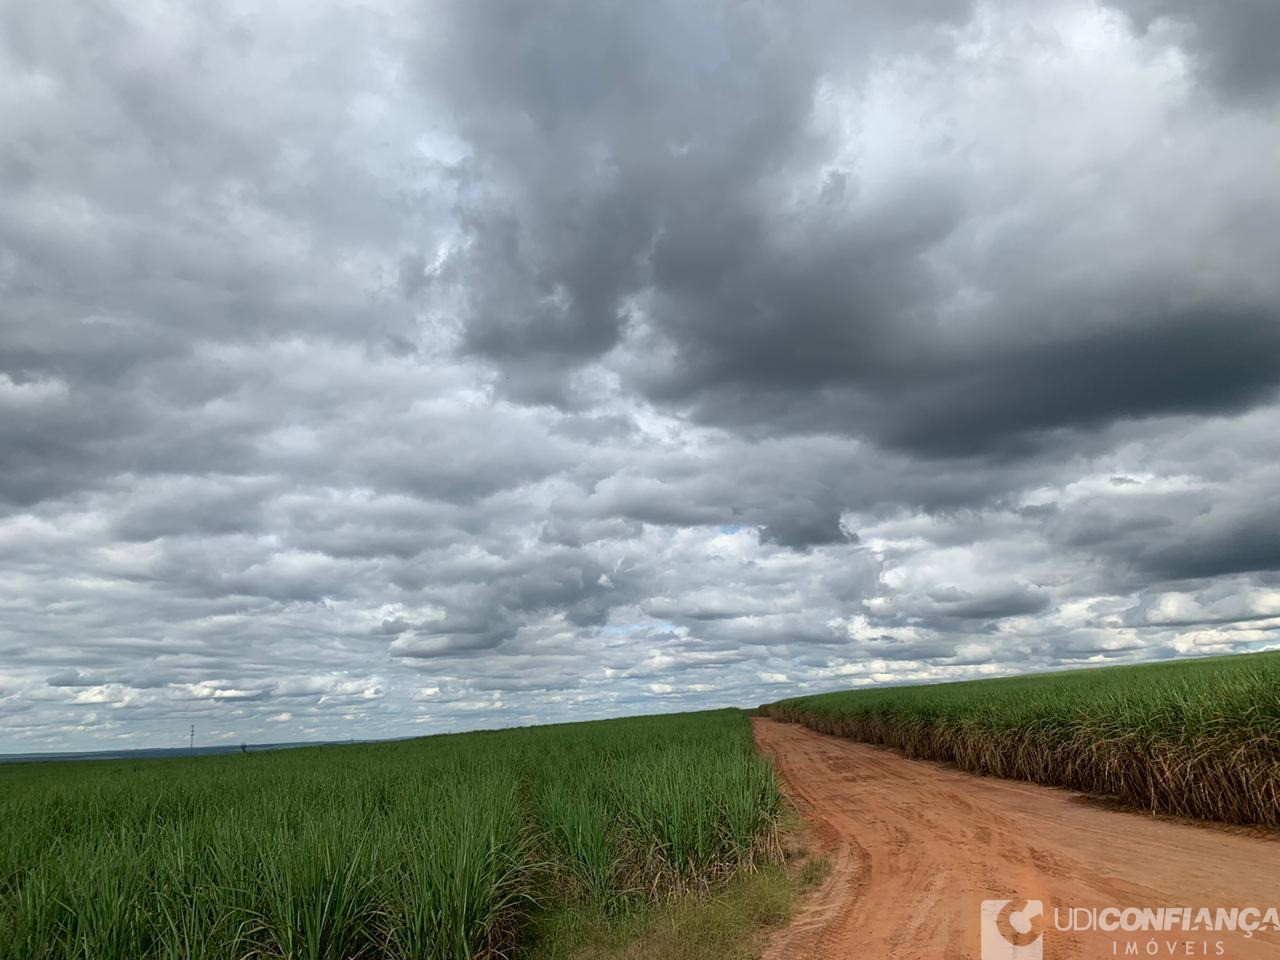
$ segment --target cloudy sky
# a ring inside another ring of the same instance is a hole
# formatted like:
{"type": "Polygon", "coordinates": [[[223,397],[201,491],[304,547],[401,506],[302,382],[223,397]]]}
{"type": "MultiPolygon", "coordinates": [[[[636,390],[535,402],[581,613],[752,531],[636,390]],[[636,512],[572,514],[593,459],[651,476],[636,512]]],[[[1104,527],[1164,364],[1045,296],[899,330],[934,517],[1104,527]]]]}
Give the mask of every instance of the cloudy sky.
{"type": "Polygon", "coordinates": [[[1002,0],[417,2],[186,3],[0,0],[0,751],[181,745],[192,722],[202,743],[368,737],[765,701],[809,690],[1280,647],[1280,5],[1270,0],[1002,0]]]}

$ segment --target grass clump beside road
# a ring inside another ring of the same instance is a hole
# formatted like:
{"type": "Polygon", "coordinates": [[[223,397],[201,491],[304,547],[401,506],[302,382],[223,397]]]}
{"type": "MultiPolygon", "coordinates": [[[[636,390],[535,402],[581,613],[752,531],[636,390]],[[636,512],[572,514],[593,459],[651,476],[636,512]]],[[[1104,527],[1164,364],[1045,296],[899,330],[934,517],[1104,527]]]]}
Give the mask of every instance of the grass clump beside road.
{"type": "Polygon", "coordinates": [[[755,960],[761,955],[769,932],[791,918],[800,896],[826,880],[832,867],[826,857],[815,853],[809,829],[792,806],[781,820],[780,859],[750,871],[742,871],[722,885],[654,905],[635,903],[610,911],[584,900],[562,901],[533,921],[521,960],[755,960]]]}
{"type": "Polygon", "coordinates": [[[436,737],[392,743],[186,759],[33,764],[0,767],[0,952],[1,960],[231,960],[235,958],[446,960],[520,956],[540,930],[575,911],[597,917],[606,930],[668,910],[685,894],[706,902],[780,857],[778,834],[782,803],[772,766],[755,753],[745,716],[735,710],[436,737]]]}
{"type": "Polygon", "coordinates": [[[1129,804],[1189,817],[1280,827],[1280,652],[964,682],[839,692],[784,700],[760,708],[767,716],[802,723],[820,732],[901,748],[908,756],[951,762],[971,772],[1062,786],[1118,799],[1129,804]]]}
{"type": "Polygon", "coordinates": [[[707,892],[674,899],[648,909],[630,909],[610,915],[587,903],[565,904],[539,918],[533,926],[528,960],[751,960],[759,955],[762,931],[781,924],[790,916],[797,893],[807,884],[796,869],[789,870],[778,864],[769,864],[749,873],[744,873],[707,892]]]}

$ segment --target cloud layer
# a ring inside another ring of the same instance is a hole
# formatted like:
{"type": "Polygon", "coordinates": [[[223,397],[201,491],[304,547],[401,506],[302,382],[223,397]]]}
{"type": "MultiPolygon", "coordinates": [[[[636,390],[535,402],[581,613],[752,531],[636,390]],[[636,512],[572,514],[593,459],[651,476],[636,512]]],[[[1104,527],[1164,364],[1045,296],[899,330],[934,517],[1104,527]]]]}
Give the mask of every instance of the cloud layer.
{"type": "Polygon", "coordinates": [[[465,2],[185,6],[94,3],[0,4],[0,579],[0,751],[180,744],[190,722],[204,741],[368,737],[759,701],[809,689],[1252,649],[1280,645],[1280,176],[1280,74],[1270,53],[1280,32],[1272,4],[960,2],[551,4],[519,8],[465,2]]]}

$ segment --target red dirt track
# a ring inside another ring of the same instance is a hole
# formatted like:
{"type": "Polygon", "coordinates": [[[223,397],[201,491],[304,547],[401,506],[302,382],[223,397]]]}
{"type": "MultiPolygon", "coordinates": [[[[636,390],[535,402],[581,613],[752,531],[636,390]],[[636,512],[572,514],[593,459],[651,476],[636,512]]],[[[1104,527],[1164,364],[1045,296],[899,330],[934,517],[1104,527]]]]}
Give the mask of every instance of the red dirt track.
{"type": "Polygon", "coordinates": [[[1267,907],[1280,905],[1280,839],[1272,836],[1157,819],[1145,814],[1112,810],[1067,791],[1025,783],[977,777],[933,762],[910,760],[893,750],[817,734],[801,726],[757,718],[752,721],[758,745],[774,757],[792,796],[833,865],[832,873],[794,922],[772,941],[764,960],[980,960],[980,903],[988,899],[1039,899],[1046,909],[1043,960],[1091,960],[1126,956],[1126,944],[1137,943],[1137,956],[1280,960],[1280,932],[1139,932],[1061,931],[1054,928],[1054,907],[1267,907]]]}

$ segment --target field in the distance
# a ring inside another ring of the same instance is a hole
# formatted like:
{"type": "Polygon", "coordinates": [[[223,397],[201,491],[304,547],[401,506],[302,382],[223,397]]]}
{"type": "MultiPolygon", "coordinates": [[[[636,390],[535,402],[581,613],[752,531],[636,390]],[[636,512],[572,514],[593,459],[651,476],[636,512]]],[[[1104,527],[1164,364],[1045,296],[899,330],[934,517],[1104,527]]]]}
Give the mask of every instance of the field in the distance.
{"type": "Polygon", "coordinates": [[[324,960],[369,957],[457,960],[513,954],[542,915],[571,904],[605,917],[661,904],[680,894],[708,890],[777,857],[781,801],[772,766],[754,751],[746,716],[736,710],[433,737],[392,743],[173,760],[30,764],[0,768],[0,952],[2,960],[129,960],[270,957],[324,960]]]}
{"type": "Polygon", "coordinates": [[[1280,827],[1280,654],[1276,652],[967,682],[845,691],[783,700],[761,708],[767,716],[802,723],[821,732],[904,749],[909,756],[951,762],[974,773],[1035,781],[1117,798],[1127,804],[1197,818],[1280,827]]]}

